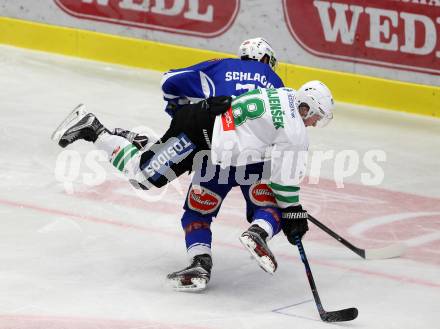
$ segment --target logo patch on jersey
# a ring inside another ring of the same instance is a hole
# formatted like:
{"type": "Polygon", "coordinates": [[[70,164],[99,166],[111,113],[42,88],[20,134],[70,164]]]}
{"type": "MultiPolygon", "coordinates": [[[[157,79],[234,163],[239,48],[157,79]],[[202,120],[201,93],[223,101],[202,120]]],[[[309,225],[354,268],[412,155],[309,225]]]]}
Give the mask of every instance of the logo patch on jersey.
{"type": "Polygon", "coordinates": [[[290,112],[292,118],[295,118],[295,108],[296,110],[295,103],[295,98],[293,94],[289,92],[287,95],[288,95],[288,99],[290,112]]]}
{"type": "Polygon", "coordinates": [[[235,130],[235,126],[234,119],[232,111],[232,108],[229,108],[227,112],[223,113],[221,118],[222,120],[223,130],[226,131],[235,130]]]}
{"type": "Polygon", "coordinates": [[[277,203],[274,195],[272,191],[268,185],[259,181],[255,183],[254,183],[249,190],[249,194],[251,201],[255,204],[259,206],[277,206],[277,203]]]}
{"type": "Polygon", "coordinates": [[[220,205],[221,201],[221,197],[217,194],[203,187],[196,185],[192,185],[191,189],[188,194],[187,200],[187,204],[190,209],[200,213],[204,215],[206,214],[213,213],[220,205]]]}
{"type": "Polygon", "coordinates": [[[269,104],[272,117],[273,124],[275,128],[275,129],[284,128],[284,121],[283,117],[284,111],[282,110],[281,103],[280,99],[278,95],[278,91],[275,89],[268,89],[267,91],[267,95],[269,100],[269,104]]]}

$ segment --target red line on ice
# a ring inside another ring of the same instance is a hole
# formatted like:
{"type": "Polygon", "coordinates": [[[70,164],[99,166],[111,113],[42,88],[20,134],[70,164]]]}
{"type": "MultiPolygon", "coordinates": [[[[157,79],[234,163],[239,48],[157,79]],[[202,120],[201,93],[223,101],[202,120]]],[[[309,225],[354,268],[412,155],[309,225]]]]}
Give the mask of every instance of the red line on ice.
{"type": "Polygon", "coordinates": [[[165,329],[169,329],[173,328],[178,329],[199,329],[210,328],[190,325],[183,325],[175,323],[170,323],[142,320],[125,320],[109,319],[87,318],[80,317],[48,316],[22,315],[0,315],[0,328],[15,329],[45,329],[52,328],[75,329],[95,329],[99,328],[112,329],[146,329],[150,328],[165,329]]]}
{"type": "MultiPolygon", "coordinates": [[[[183,234],[171,233],[167,231],[144,227],[136,225],[118,222],[118,221],[109,220],[91,216],[84,216],[64,211],[37,206],[3,199],[0,199],[0,204],[13,207],[33,210],[50,214],[57,215],[103,224],[112,225],[119,227],[152,233],[156,233],[168,236],[182,238],[183,234]]],[[[341,269],[361,274],[379,277],[401,282],[406,282],[418,285],[434,288],[440,288],[440,284],[437,283],[410,277],[401,276],[378,272],[370,271],[318,260],[314,260],[313,263],[323,266],[341,269]]],[[[227,247],[237,249],[241,249],[240,245],[225,243],[217,241],[218,244],[227,247]]],[[[291,256],[281,254],[280,256],[287,259],[298,261],[298,260],[291,256]]]]}

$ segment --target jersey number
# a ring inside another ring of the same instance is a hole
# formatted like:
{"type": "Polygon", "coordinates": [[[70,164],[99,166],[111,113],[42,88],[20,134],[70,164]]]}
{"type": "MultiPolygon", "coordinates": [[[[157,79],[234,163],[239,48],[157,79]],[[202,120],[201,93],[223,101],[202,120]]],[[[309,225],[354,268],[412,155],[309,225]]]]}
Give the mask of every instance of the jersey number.
{"type": "Polygon", "coordinates": [[[250,91],[256,89],[256,85],[254,84],[246,84],[236,83],[236,89],[237,91],[242,90],[250,91]]]}
{"type": "Polygon", "coordinates": [[[242,95],[233,100],[232,109],[234,118],[234,122],[236,126],[243,124],[248,119],[252,120],[259,118],[264,114],[266,109],[264,101],[260,98],[254,96],[261,94],[261,89],[256,89],[242,95]]]}

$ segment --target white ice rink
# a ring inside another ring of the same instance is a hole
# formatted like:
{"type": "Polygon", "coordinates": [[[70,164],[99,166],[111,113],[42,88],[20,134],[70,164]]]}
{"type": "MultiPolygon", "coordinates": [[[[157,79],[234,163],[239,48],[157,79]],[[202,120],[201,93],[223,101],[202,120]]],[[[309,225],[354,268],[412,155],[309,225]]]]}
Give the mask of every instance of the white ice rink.
{"type": "Polygon", "coordinates": [[[229,194],[213,226],[213,274],[207,290],[196,294],[174,292],[165,285],[165,275],[187,265],[180,214],[189,178],[180,179],[181,186],[172,186],[158,202],[138,196],[108,163],[89,158],[92,145],[81,142],[68,147],[69,162],[56,161],[62,150],[50,140],[51,133],[68,112],[79,103],[86,103],[108,128],[149,126],[160,134],[167,126],[170,118],[164,113],[160,90],[161,73],[132,69],[1,46],[0,54],[0,329],[210,329],[310,329],[331,327],[357,328],[439,329],[440,282],[440,120],[392,112],[367,109],[338,104],[333,122],[326,130],[310,129],[312,150],[356,150],[362,159],[359,170],[345,181],[345,188],[337,188],[332,176],[334,160],[325,163],[319,184],[304,184],[302,200],[307,209],[325,224],[361,247],[383,246],[400,241],[409,246],[402,258],[366,262],[311,224],[304,242],[322,301],[328,311],[354,306],[359,309],[359,318],[351,322],[332,325],[320,322],[298,252],[281,234],[269,242],[280,264],[274,277],[262,271],[239,244],[238,237],[247,226],[243,201],[238,189],[229,194]],[[362,173],[369,173],[362,161],[364,154],[370,149],[385,150],[387,161],[380,164],[384,171],[384,181],[378,186],[361,185],[362,173]],[[71,185],[59,181],[63,174],[72,181],[71,185]]]}

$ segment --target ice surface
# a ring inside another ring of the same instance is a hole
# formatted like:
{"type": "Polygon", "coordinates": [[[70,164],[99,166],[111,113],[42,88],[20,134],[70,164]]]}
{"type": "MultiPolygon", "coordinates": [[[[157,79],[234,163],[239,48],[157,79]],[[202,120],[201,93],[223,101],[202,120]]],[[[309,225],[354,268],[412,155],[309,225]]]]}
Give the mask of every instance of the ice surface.
{"type": "MultiPolygon", "coordinates": [[[[1,46],[0,54],[0,329],[62,329],[238,328],[328,328],[319,319],[297,250],[280,235],[269,242],[280,265],[273,277],[261,270],[240,245],[238,237],[247,226],[242,198],[238,189],[231,192],[212,228],[214,267],[209,289],[198,294],[178,293],[167,288],[164,280],[167,273],[185,267],[187,262],[180,221],[181,209],[189,179],[183,178],[158,201],[137,195],[119,175],[103,160],[97,161],[99,169],[87,164],[91,144],[78,143],[68,148],[70,159],[65,172],[57,159],[62,150],[49,140],[53,130],[70,110],[81,102],[87,104],[107,126],[132,128],[147,126],[159,133],[166,129],[170,118],[164,113],[160,90],[161,73],[132,69],[1,46]],[[63,174],[71,177],[71,184],[64,185],[59,179],[63,174]]],[[[378,187],[360,185],[362,172],[368,172],[364,166],[346,181],[345,188],[337,189],[333,179],[333,161],[324,165],[321,179],[317,185],[304,184],[302,195],[303,203],[318,219],[361,247],[375,247],[403,241],[410,246],[404,257],[390,260],[364,261],[313,226],[304,241],[324,307],[331,310],[355,306],[361,312],[357,320],[339,326],[358,328],[438,328],[438,308],[440,304],[440,174],[440,120],[338,104],[334,122],[325,130],[311,130],[311,150],[356,150],[362,155],[370,149],[385,150],[388,160],[383,164],[384,180],[378,187]]]]}

